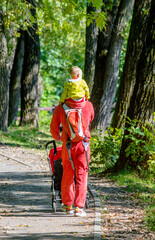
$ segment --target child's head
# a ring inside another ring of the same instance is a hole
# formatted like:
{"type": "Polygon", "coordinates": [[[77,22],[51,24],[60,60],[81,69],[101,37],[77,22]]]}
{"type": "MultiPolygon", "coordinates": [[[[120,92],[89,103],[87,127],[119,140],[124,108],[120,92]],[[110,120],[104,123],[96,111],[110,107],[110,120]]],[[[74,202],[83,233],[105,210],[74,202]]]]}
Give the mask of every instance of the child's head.
{"type": "Polygon", "coordinates": [[[71,68],[70,73],[72,77],[73,78],[77,78],[78,77],[82,78],[82,70],[77,66],[75,66],[71,68]]]}

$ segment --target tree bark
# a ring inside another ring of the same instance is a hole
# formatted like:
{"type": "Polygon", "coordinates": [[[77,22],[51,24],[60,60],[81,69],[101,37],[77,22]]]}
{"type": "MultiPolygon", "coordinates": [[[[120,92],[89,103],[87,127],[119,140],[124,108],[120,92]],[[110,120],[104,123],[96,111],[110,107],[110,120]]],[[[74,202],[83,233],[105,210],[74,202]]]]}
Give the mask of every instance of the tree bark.
{"type": "Polygon", "coordinates": [[[90,99],[94,106],[95,110],[95,116],[91,126],[93,128],[97,127],[99,110],[100,108],[100,101],[102,97],[103,93],[103,85],[105,68],[106,64],[107,56],[109,49],[111,37],[111,35],[113,27],[116,17],[118,11],[118,7],[116,3],[118,1],[115,1],[114,5],[112,10],[108,12],[107,23],[106,30],[103,29],[103,30],[99,32],[98,39],[97,47],[96,60],[95,71],[94,82],[91,95],[91,99],[90,99]]]}
{"type": "MultiPolygon", "coordinates": [[[[86,42],[85,59],[85,65],[84,74],[84,78],[86,81],[89,87],[90,93],[91,94],[92,89],[94,81],[95,69],[96,54],[97,48],[97,41],[98,37],[99,29],[96,25],[96,23],[94,19],[92,23],[88,26],[86,26],[86,42]]],[[[94,13],[96,10],[94,7],[90,6],[87,5],[87,14],[89,14],[93,11],[94,13]]]]}
{"type": "Polygon", "coordinates": [[[112,127],[117,128],[122,128],[124,125],[128,107],[130,103],[131,95],[132,95],[136,79],[136,76],[137,64],[140,59],[141,53],[143,48],[146,31],[147,24],[148,14],[144,14],[144,8],[146,12],[147,12],[150,7],[150,1],[142,1],[136,0],[134,6],[133,17],[128,41],[126,57],[122,75],[120,80],[120,84],[118,92],[118,97],[116,105],[115,111],[112,122],[112,127]]]}
{"type": "Polygon", "coordinates": [[[40,106],[41,102],[41,98],[43,90],[43,80],[39,72],[38,79],[38,109],[40,106]]]}
{"type": "Polygon", "coordinates": [[[12,69],[10,79],[10,88],[9,107],[9,111],[8,124],[10,125],[11,123],[16,121],[17,116],[18,112],[18,108],[20,99],[21,81],[22,72],[23,68],[24,52],[24,34],[22,30],[21,33],[21,34],[18,40],[18,43],[17,43],[15,55],[12,69]]]}
{"type": "Polygon", "coordinates": [[[5,131],[7,131],[8,121],[8,114],[9,96],[9,73],[7,63],[8,54],[7,49],[7,43],[5,35],[4,25],[3,18],[3,12],[1,8],[0,11],[0,130],[5,131]]]}
{"type": "MultiPolygon", "coordinates": [[[[154,30],[155,24],[155,18],[154,14],[155,8],[155,2],[149,0],[149,7],[147,4],[147,11],[145,12],[149,16],[146,18],[139,18],[138,26],[146,25],[145,36],[142,40],[143,41],[143,45],[141,53],[138,61],[138,63],[134,57],[131,61],[136,62],[136,81],[131,99],[129,109],[128,107],[127,115],[131,120],[136,119],[141,121],[137,124],[140,128],[143,122],[144,126],[146,122],[153,123],[154,98],[154,87],[153,89],[154,81],[154,74],[155,50],[154,46],[155,40],[154,30]]],[[[144,163],[139,161],[138,158],[136,162],[132,160],[131,156],[127,157],[126,154],[126,149],[132,140],[125,137],[129,134],[127,129],[124,133],[120,156],[114,168],[117,171],[128,166],[135,168],[137,167],[138,163],[143,165],[144,163]]],[[[144,12],[144,0],[138,0],[135,6],[135,10],[138,14],[138,10],[137,8],[141,8],[141,13],[143,16],[144,12]]],[[[126,123],[124,127],[128,128],[128,123],[126,123]]],[[[137,26],[133,24],[133,28],[137,28],[137,26]]],[[[142,26],[141,31],[145,31],[142,26]]],[[[149,159],[145,159],[145,163],[146,162],[149,159]]],[[[147,0],[145,2],[148,2],[147,0]]]]}
{"type": "Polygon", "coordinates": [[[120,57],[124,39],[122,35],[125,28],[126,24],[131,16],[131,12],[133,7],[134,1],[135,0],[121,0],[119,7],[118,12],[114,26],[110,43],[110,45],[106,62],[106,66],[104,75],[103,76],[103,95],[100,104],[100,109],[98,119],[97,127],[103,131],[105,131],[108,126],[109,126],[111,122],[112,115],[111,113],[114,99],[116,92],[119,70],[120,57]]]}
{"type": "MultiPolygon", "coordinates": [[[[38,76],[39,72],[40,56],[40,48],[39,37],[37,33],[36,32],[38,28],[36,23],[34,23],[32,27],[29,27],[27,31],[25,33],[25,53],[24,58],[23,71],[21,85],[21,125],[24,125],[29,124],[34,127],[38,127],[38,76]]],[[[31,6],[33,6],[31,10],[32,16],[36,16],[35,0],[32,0],[27,1],[33,5],[31,6]]]]}

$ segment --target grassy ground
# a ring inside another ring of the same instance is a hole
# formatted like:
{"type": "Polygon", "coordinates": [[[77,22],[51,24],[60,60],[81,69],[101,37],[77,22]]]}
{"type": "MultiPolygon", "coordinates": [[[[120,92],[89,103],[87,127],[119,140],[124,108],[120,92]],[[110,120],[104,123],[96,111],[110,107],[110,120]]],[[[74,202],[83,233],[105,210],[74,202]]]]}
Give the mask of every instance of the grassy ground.
{"type": "MultiPolygon", "coordinates": [[[[149,175],[140,178],[135,172],[128,171],[124,171],[114,175],[108,175],[111,179],[121,185],[125,186],[127,191],[132,192],[132,197],[138,200],[139,204],[145,208],[145,218],[146,222],[150,229],[155,230],[155,184],[153,176],[149,175]]],[[[0,144],[6,144],[12,146],[20,146],[24,148],[35,149],[40,149],[40,151],[45,151],[45,144],[52,139],[49,126],[50,125],[51,117],[46,117],[42,116],[43,121],[39,122],[40,127],[39,130],[29,127],[24,127],[16,126],[8,127],[8,133],[0,132],[0,144]]],[[[91,174],[95,174],[101,170],[104,166],[100,166],[100,162],[99,159],[97,164],[93,163],[92,166],[91,174]]],[[[58,146],[62,143],[58,142],[58,146]]]]}
{"type": "Polygon", "coordinates": [[[126,171],[120,172],[114,175],[109,175],[110,179],[118,183],[119,185],[124,186],[125,186],[126,191],[130,192],[131,193],[130,196],[135,199],[136,199],[138,204],[142,206],[145,210],[145,216],[144,220],[146,221],[146,225],[152,230],[155,231],[155,180],[151,175],[148,175],[144,177],[139,177],[139,175],[135,172],[127,170],[126,171]]]}
{"type": "MultiPolygon", "coordinates": [[[[22,147],[31,149],[34,148],[41,149],[39,150],[44,151],[45,149],[45,144],[49,141],[53,139],[52,136],[50,132],[50,128],[51,116],[47,114],[45,113],[47,112],[43,112],[40,114],[39,129],[33,128],[29,126],[18,126],[18,124],[10,127],[8,127],[8,132],[1,132],[0,130],[0,144],[5,144],[13,146],[20,146],[22,147]]],[[[60,145],[60,142],[58,142],[58,145],[60,145]]]]}

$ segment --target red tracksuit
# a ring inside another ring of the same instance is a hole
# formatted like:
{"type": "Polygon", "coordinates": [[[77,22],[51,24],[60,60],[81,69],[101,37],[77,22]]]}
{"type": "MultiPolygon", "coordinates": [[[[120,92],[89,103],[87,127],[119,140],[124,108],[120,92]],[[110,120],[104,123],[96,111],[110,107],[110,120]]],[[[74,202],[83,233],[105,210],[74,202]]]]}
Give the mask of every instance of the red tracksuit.
{"type": "MultiPolygon", "coordinates": [[[[79,207],[84,207],[85,203],[87,187],[87,177],[88,175],[87,164],[84,147],[83,146],[82,141],[78,142],[72,142],[71,155],[75,167],[76,181],[76,188],[75,186],[74,175],[74,171],[69,160],[68,150],[66,148],[66,141],[68,140],[68,136],[65,131],[68,127],[66,120],[64,108],[60,105],[56,107],[53,116],[50,126],[51,134],[56,141],[60,140],[59,127],[62,123],[63,129],[61,136],[61,141],[63,142],[62,149],[62,157],[63,171],[63,175],[61,185],[61,190],[62,202],[66,205],[73,205],[79,207]]],[[[89,123],[93,120],[94,116],[94,112],[93,105],[88,101],[80,103],[75,103],[71,106],[77,108],[82,108],[83,118],[84,116],[84,122],[87,129],[86,134],[87,137],[90,138],[89,123]]],[[[87,150],[88,154],[88,162],[90,159],[90,150],[89,145],[87,150]]]]}

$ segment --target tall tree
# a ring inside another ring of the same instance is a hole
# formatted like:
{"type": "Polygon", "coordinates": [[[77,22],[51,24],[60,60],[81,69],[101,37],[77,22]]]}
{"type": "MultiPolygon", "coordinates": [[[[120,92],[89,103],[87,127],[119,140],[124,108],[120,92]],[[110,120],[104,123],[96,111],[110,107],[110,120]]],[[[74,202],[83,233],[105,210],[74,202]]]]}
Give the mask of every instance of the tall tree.
{"type": "MultiPolygon", "coordinates": [[[[99,32],[98,39],[97,47],[96,60],[95,72],[94,81],[93,87],[91,95],[91,100],[95,108],[95,116],[94,120],[92,124],[92,128],[97,127],[99,111],[100,109],[100,101],[102,97],[103,93],[103,75],[105,71],[107,56],[109,49],[112,31],[116,17],[118,10],[118,8],[117,1],[114,1],[113,7],[108,10],[107,13],[107,22],[106,29],[101,29],[103,30],[99,32]]],[[[101,10],[106,11],[105,7],[101,10]]]]}
{"type": "Polygon", "coordinates": [[[129,20],[131,16],[131,13],[133,8],[134,0],[121,0],[118,11],[111,38],[109,50],[106,63],[106,68],[103,77],[103,93],[100,104],[100,109],[98,119],[98,127],[104,131],[110,124],[111,123],[112,115],[111,113],[116,92],[118,79],[119,70],[120,58],[123,44],[124,40],[123,33],[125,30],[126,24],[129,20]]]}
{"type": "Polygon", "coordinates": [[[20,36],[17,43],[13,65],[10,77],[10,87],[9,106],[9,113],[8,122],[9,126],[14,120],[15,122],[17,117],[19,104],[20,99],[21,81],[22,72],[23,68],[24,52],[24,32],[22,31],[20,31],[20,36]]]}
{"type": "MultiPolygon", "coordinates": [[[[144,126],[146,122],[154,123],[153,122],[154,95],[153,83],[154,85],[154,73],[155,51],[155,36],[154,32],[155,26],[155,17],[154,13],[155,9],[155,2],[150,0],[151,1],[145,0],[136,0],[134,12],[135,11],[134,17],[136,17],[136,13],[139,14],[139,9],[141,9],[141,15],[146,14],[149,16],[146,18],[142,17],[136,18],[138,22],[138,26],[146,25],[145,36],[142,40],[143,41],[142,50],[138,61],[136,60],[136,56],[131,60],[136,63],[136,68],[135,83],[133,92],[131,98],[130,104],[127,112],[127,116],[132,120],[135,119],[140,121],[136,124],[141,128],[142,122],[144,126]],[[147,8],[144,9],[144,1],[146,2],[147,8]]],[[[128,166],[135,168],[137,167],[138,163],[141,165],[148,160],[147,157],[144,160],[144,162],[137,162],[140,160],[133,161],[131,154],[127,157],[126,152],[127,147],[132,143],[132,139],[127,137],[129,136],[128,128],[129,124],[127,122],[125,125],[126,129],[124,133],[120,156],[114,167],[116,171],[117,171],[128,166]]],[[[136,32],[137,27],[136,25],[132,25],[136,32]]],[[[140,31],[144,31],[143,26],[140,31]]]]}
{"type": "MultiPolygon", "coordinates": [[[[30,124],[35,127],[38,127],[38,76],[39,72],[40,56],[40,49],[39,36],[37,33],[38,28],[37,23],[38,22],[34,22],[32,27],[28,27],[28,29],[25,33],[25,53],[24,57],[23,70],[21,86],[21,125],[30,124]]],[[[36,15],[36,9],[35,2],[36,1],[32,0],[27,1],[32,5],[31,12],[32,15],[35,19],[36,15]]]]}
{"type": "MultiPolygon", "coordinates": [[[[91,93],[94,81],[95,69],[96,56],[97,46],[97,41],[98,37],[99,29],[96,25],[96,21],[94,19],[93,22],[88,26],[86,26],[86,41],[85,58],[85,62],[84,77],[89,87],[91,93]]],[[[91,14],[91,12],[93,12],[98,11],[92,5],[88,5],[87,3],[87,15],[91,14]]]]}
{"type": "Polygon", "coordinates": [[[4,131],[7,131],[8,119],[8,114],[9,96],[9,73],[7,63],[8,54],[7,49],[7,43],[5,33],[3,17],[3,12],[0,4],[0,129],[4,131]]]}
{"type": "Polygon", "coordinates": [[[140,3],[136,0],[134,6],[133,17],[128,41],[126,57],[122,75],[120,80],[120,84],[118,92],[118,99],[116,105],[115,111],[112,122],[112,127],[116,128],[120,128],[124,126],[128,107],[130,103],[131,95],[132,95],[136,79],[137,69],[137,63],[139,62],[141,55],[142,50],[145,43],[144,39],[146,38],[146,33],[147,23],[149,15],[145,13],[149,12],[150,6],[150,1],[143,1],[140,3]]]}

